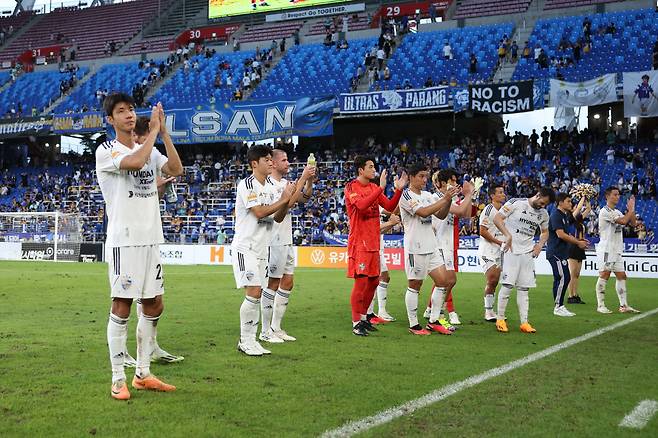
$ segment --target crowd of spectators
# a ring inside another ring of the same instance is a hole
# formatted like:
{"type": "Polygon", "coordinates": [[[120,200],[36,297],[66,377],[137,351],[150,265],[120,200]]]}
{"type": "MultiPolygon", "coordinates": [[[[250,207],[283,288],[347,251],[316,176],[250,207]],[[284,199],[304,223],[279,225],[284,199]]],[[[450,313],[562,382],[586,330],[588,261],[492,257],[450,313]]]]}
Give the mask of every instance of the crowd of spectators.
{"type": "MultiPolygon", "coordinates": [[[[590,182],[599,193],[603,190],[602,169],[594,165],[593,154],[605,162],[605,166],[614,166],[624,162],[624,170],[616,182],[624,195],[633,194],[643,200],[656,200],[655,168],[648,147],[619,142],[615,135],[600,139],[588,130],[571,132],[545,127],[539,132],[535,130],[529,135],[502,132],[491,138],[463,137],[458,142],[454,139],[440,143],[432,138],[422,137],[394,142],[383,142],[372,136],[347,146],[315,151],[319,167],[320,180],[315,183],[315,194],[308,203],[294,208],[294,240],[297,245],[325,243],[324,233],[342,235],[349,233],[342,189],[354,174],[352,162],[356,155],[365,151],[376,158],[378,166],[389,169],[391,176],[402,171],[408,163],[423,160],[431,170],[447,167],[455,168],[464,179],[481,176],[487,184],[494,181],[504,185],[508,198],[533,196],[539,186],[550,186],[557,192],[569,192],[577,183],[590,182]]],[[[177,184],[179,198],[177,203],[168,205],[163,202],[163,223],[167,240],[171,242],[228,243],[232,235],[235,181],[250,174],[245,159],[246,145],[219,154],[181,152],[186,171],[177,184]]],[[[12,171],[4,169],[0,183],[0,211],[51,211],[78,212],[85,218],[83,232],[88,240],[103,240],[103,203],[93,174],[93,155],[88,153],[83,156],[73,156],[59,171],[20,169],[12,171]]],[[[299,173],[309,153],[288,143],[277,145],[289,151],[289,160],[293,162],[291,180],[299,173]]],[[[584,219],[589,236],[598,236],[597,219],[602,199],[595,199],[590,216],[584,219]]],[[[636,229],[624,229],[625,237],[653,237],[653,232],[641,217],[636,229]]],[[[478,215],[471,219],[460,221],[460,234],[465,235],[478,234],[478,215]]],[[[477,204],[479,214],[489,200],[482,194],[477,204]]]]}

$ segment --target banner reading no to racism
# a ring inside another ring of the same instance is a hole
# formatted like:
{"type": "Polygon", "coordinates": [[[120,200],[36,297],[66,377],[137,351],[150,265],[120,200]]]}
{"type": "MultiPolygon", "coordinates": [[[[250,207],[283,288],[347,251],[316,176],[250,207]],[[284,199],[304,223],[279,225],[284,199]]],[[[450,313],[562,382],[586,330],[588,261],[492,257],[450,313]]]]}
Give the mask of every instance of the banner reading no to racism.
{"type": "Polygon", "coordinates": [[[469,88],[470,109],[473,111],[498,114],[507,114],[530,111],[534,110],[533,81],[518,82],[499,84],[490,84],[470,85],[469,88]]]}

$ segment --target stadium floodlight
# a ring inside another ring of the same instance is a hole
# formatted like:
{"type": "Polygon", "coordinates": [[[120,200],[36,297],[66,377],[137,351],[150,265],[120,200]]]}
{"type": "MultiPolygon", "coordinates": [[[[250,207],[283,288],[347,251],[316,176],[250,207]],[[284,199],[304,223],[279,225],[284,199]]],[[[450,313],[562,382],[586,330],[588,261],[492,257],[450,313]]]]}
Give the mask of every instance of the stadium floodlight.
{"type": "Polygon", "coordinates": [[[624,123],[620,120],[616,122],[617,126],[622,126],[623,124],[624,123]]]}
{"type": "Polygon", "coordinates": [[[51,212],[1,212],[0,217],[0,241],[7,242],[21,242],[21,258],[25,260],[79,261],[80,253],[80,246],[83,241],[82,230],[82,222],[79,214],[75,213],[51,212]]]}
{"type": "Polygon", "coordinates": [[[593,118],[597,120],[599,120],[601,116],[599,116],[601,115],[597,113],[593,115],[593,118]]]}

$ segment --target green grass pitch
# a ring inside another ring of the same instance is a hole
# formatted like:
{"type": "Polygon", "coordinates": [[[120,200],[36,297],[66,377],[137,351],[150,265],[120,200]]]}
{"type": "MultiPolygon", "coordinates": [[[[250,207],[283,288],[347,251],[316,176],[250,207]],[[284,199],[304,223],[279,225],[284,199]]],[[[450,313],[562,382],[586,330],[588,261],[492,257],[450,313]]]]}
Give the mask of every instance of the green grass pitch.
{"type": "MultiPolygon", "coordinates": [[[[0,262],[0,436],[141,436],[312,436],[421,396],[433,390],[629,317],[622,314],[600,315],[595,312],[594,278],[582,278],[581,295],[588,304],[568,306],[578,314],[573,319],[552,316],[551,277],[539,277],[538,288],[531,291],[530,320],[539,332],[533,336],[518,332],[518,316],[514,294],[507,309],[511,332],[503,336],[482,319],[483,275],[459,273],[455,301],[464,325],[452,336],[415,337],[407,333],[403,295],[406,285],[403,272],[393,272],[389,290],[389,312],[399,319],[366,339],[355,337],[350,332],[349,295],[351,284],[342,271],[299,269],[283,327],[300,340],[271,347],[271,357],[247,358],[236,351],[242,293],[234,289],[231,267],[189,266],[166,266],[165,312],[158,329],[161,347],[186,357],[181,364],[153,365],[152,372],[180,388],[176,393],[132,392],[132,400],[118,403],[109,396],[111,376],[106,341],[106,326],[110,302],[106,264],[0,262]]],[[[641,432],[621,429],[617,425],[642,399],[658,400],[658,315],[653,315],[461,392],[431,406],[364,433],[369,436],[598,436],[658,436],[658,417],[654,417],[641,432]]],[[[658,308],[658,279],[629,279],[629,303],[642,310],[658,308]]],[[[614,281],[608,282],[607,307],[617,309],[614,281]]],[[[134,314],[130,322],[129,349],[134,355],[134,314]]],[[[428,300],[428,283],[421,294],[421,304],[428,300]]]]}

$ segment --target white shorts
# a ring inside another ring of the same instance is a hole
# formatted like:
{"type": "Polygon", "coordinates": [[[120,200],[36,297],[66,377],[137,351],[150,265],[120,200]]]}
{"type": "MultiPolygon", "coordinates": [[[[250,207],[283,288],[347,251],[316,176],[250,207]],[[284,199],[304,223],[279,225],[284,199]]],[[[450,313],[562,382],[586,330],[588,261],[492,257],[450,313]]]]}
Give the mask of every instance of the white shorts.
{"type": "Polygon", "coordinates": [[[386,263],[386,259],[383,251],[380,251],[380,271],[381,273],[386,272],[388,272],[388,268],[386,263]]]}
{"type": "Polygon", "coordinates": [[[439,249],[439,254],[442,259],[442,264],[445,265],[445,269],[451,271],[455,271],[454,260],[454,250],[439,249]]]}
{"type": "Polygon", "coordinates": [[[270,246],[269,249],[268,265],[267,272],[269,278],[281,279],[283,275],[292,275],[294,272],[294,250],[292,245],[284,245],[282,246],[270,246]]]}
{"type": "Polygon", "coordinates": [[[109,280],[111,288],[111,298],[148,299],[164,294],[164,279],[159,244],[154,245],[115,247],[106,247],[106,259],[108,263],[109,280]]]}
{"type": "Polygon", "coordinates": [[[520,254],[514,254],[507,252],[502,255],[502,270],[500,283],[523,288],[536,288],[535,261],[532,253],[520,254]]]}
{"type": "Polygon", "coordinates": [[[488,255],[480,255],[479,258],[480,264],[482,268],[483,273],[485,273],[494,266],[500,268],[502,264],[501,257],[501,253],[496,256],[488,255]]]}
{"type": "Polygon", "coordinates": [[[408,280],[424,280],[428,275],[430,273],[444,264],[443,258],[441,256],[437,248],[433,253],[425,254],[408,254],[405,250],[405,271],[408,280]]]}
{"type": "Polygon", "coordinates": [[[248,251],[242,252],[232,248],[231,251],[233,271],[236,284],[236,288],[240,289],[249,286],[257,286],[263,288],[267,286],[266,276],[267,266],[267,260],[258,258],[255,253],[248,251]]]}
{"type": "Polygon", "coordinates": [[[597,253],[597,263],[599,272],[625,272],[625,267],[622,256],[619,254],[601,253],[597,253]]]}

